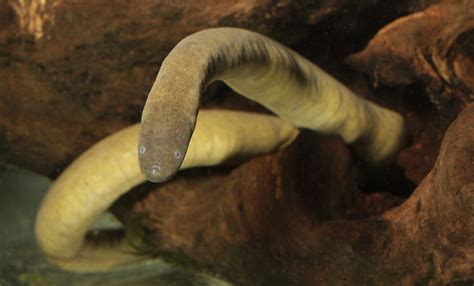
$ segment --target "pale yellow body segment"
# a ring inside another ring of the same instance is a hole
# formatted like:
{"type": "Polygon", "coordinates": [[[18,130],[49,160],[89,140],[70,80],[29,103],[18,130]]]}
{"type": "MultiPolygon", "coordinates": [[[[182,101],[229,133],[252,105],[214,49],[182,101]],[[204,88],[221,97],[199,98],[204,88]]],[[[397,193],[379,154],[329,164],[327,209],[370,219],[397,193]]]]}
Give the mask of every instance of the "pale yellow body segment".
{"type": "MultiPolygon", "coordinates": [[[[120,196],[135,186],[145,181],[138,164],[137,144],[139,128],[138,124],[119,131],[95,144],[72,163],[57,179],[49,190],[40,207],[36,222],[36,235],[39,246],[53,263],[65,268],[77,271],[95,271],[107,269],[111,267],[145,259],[148,257],[135,253],[133,248],[124,241],[114,244],[88,244],[83,242],[91,224],[120,196]]],[[[268,153],[288,145],[299,134],[297,129],[273,116],[254,114],[242,112],[209,110],[200,112],[192,139],[181,169],[203,166],[211,166],[221,164],[234,158],[248,157],[268,153]]]]}
{"type": "Polygon", "coordinates": [[[282,119],[296,127],[305,128],[323,133],[341,136],[348,144],[354,144],[359,156],[369,163],[376,164],[390,161],[402,145],[404,138],[404,121],[401,115],[358,96],[341,83],[313,63],[281,44],[255,32],[234,28],[213,28],[194,33],[178,43],[163,62],[155,82],[150,92],[143,110],[139,145],[148,151],[139,155],[140,166],[147,179],[154,182],[162,182],[171,178],[179,167],[183,158],[174,156],[175,152],[185,153],[189,142],[203,91],[212,81],[221,80],[238,93],[266,107],[282,119]],[[169,136],[182,129],[180,137],[169,136]],[[154,147],[167,145],[166,149],[154,147]]]}

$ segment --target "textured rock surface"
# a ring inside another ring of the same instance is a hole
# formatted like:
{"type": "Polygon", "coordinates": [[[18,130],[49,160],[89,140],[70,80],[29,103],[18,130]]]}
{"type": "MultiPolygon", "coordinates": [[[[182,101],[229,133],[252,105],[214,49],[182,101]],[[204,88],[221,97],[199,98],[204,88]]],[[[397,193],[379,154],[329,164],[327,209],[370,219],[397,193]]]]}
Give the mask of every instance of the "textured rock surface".
{"type": "Polygon", "coordinates": [[[474,76],[472,72],[474,65],[474,56],[473,52],[474,40],[474,2],[467,0],[444,0],[421,11],[397,19],[379,31],[364,50],[350,56],[347,61],[358,69],[370,75],[374,86],[387,85],[399,85],[422,84],[431,102],[439,109],[447,111],[453,107],[461,108],[474,99],[474,76]]]}
{"type": "Polygon", "coordinates": [[[430,283],[434,285],[465,281],[474,281],[474,180],[474,104],[470,104],[462,112],[446,132],[434,167],[406,202],[383,216],[391,225],[391,236],[392,246],[386,254],[393,266],[396,259],[403,262],[414,273],[404,275],[404,280],[409,284],[416,282],[430,283]],[[415,273],[420,270],[425,273],[423,279],[415,273]]]}
{"type": "MultiPolygon", "coordinates": [[[[382,214],[383,208],[369,218],[349,219],[348,210],[360,204],[360,193],[349,186],[357,185],[348,151],[340,148],[329,148],[323,143],[311,147],[313,157],[297,163],[298,150],[310,141],[306,137],[284,152],[254,159],[229,172],[222,172],[207,179],[188,173],[144,196],[133,206],[139,220],[145,229],[147,243],[152,245],[156,253],[176,262],[223,276],[240,285],[313,285],[317,284],[364,285],[371,284],[436,285],[472,281],[474,260],[474,207],[474,120],[474,104],[470,104],[446,132],[435,166],[406,202],[382,214]],[[339,214],[331,216],[321,206],[332,202],[330,198],[338,197],[334,202],[344,201],[343,193],[351,198],[339,214]],[[325,172],[340,174],[325,180],[330,183],[317,184],[318,179],[324,182],[325,172]],[[312,175],[305,172],[307,165],[312,164],[312,175]]],[[[362,204],[384,196],[379,194],[367,196],[362,204]]],[[[395,200],[385,207],[394,207],[395,200]]]]}
{"type": "Polygon", "coordinates": [[[474,100],[474,47],[474,2],[467,0],[445,0],[425,2],[426,7],[420,6],[414,7],[417,12],[397,19],[381,29],[370,41],[365,49],[348,57],[346,61],[356,69],[369,75],[374,87],[395,87],[401,90],[400,98],[404,97],[414,105],[423,106],[404,114],[407,119],[409,132],[412,139],[409,146],[400,153],[398,162],[405,170],[406,176],[416,183],[420,182],[433,166],[443,134],[449,124],[466,104],[474,100]]]}

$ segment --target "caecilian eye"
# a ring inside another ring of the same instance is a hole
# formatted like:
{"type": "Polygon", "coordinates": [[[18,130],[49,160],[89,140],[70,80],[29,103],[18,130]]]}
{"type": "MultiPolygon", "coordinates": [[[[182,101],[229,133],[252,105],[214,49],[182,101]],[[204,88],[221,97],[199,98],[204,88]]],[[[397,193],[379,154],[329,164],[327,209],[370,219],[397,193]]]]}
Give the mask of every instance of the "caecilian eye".
{"type": "Polygon", "coordinates": [[[175,150],[174,153],[175,158],[180,159],[182,156],[182,152],[178,150],[175,150]]]}
{"type": "Polygon", "coordinates": [[[139,147],[139,152],[140,154],[144,154],[146,150],[145,145],[144,147],[143,145],[139,147]]]}

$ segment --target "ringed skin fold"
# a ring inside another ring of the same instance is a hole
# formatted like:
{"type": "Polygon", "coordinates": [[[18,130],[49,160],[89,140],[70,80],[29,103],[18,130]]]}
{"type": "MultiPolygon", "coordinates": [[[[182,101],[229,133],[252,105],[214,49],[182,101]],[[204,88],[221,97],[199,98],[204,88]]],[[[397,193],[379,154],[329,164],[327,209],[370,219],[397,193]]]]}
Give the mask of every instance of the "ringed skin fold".
{"type": "Polygon", "coordinates": [[[366,161],[376,164],[389,160],[400,148],[404,137],[404,121],[401,115],[362,98],[356,95],[346,87],[314,64],[286,47],[262,35],[249,31],[236,28],[214,28],[201,31],[188,36],[176,45],[163,62],[154,84],[147,99],[142,115],[140,135],[138,148],[144,151],[139,154],[140,167],[147,180],[154,182],[162,182],[171,178],[178,170],[184,158],[195,124],[201,95],[206,87],[214,81],[221,80],[238,93],[261,104],[285,121],[296,127],[310,129],[323,133],[340,135],[347,143],[352,143],[358,152],[366,161]]]}
{"type": "MultiPolygon", "coordinates": [[[[145,180],[139,168],[137,152],[139,125],[137,124],[114,133],[95,144],[74,161],[56,180],[48,191],[41,204],[37,215],[35,228],[37,243],[51,262],[65,269],[84,272],[104,270],[151,258],[138,252],[124,239],[113,241],[87,240],[86,236],[91,225],[98,217],[108,209],[117,198],[145,180]]],[[[228,162],[232,163],[261,154],[266,154],[284,147],[291,143],[299,132],[296,128],[274,116],[242,112],[218,110],[201,110],[198,116],[196,128],[181,169],[203,166],[213,166],[228,162]]]]}

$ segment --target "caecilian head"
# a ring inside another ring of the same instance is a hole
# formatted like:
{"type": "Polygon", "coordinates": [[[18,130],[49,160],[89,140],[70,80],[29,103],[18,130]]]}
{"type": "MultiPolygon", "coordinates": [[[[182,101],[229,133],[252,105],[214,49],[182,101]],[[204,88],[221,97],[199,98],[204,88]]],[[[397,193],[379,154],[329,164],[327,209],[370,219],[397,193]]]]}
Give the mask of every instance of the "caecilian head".
{"type": "Polygon", "coordinates": [[[194,120],[190,120],[185,117],[180,117],[180,112],[176,111],[172,114],[162,110],[142,119],[138,148],[138,154],[140,167],[147,180],[154,182],[163,182],[174,176],[179,169],[184,159],[195,124],[194,120]]]}

